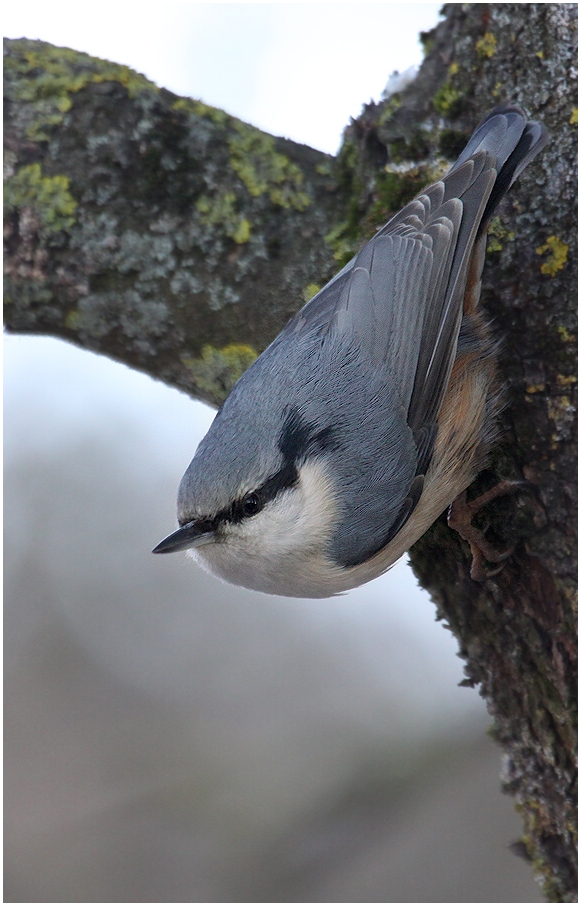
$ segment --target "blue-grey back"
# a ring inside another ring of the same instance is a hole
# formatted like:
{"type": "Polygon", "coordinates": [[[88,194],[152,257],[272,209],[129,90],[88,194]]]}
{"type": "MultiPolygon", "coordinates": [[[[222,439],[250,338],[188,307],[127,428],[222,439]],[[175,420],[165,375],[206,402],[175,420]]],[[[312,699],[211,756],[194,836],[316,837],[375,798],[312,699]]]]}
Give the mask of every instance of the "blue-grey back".
{"type": "Polygon", "coordinates": [[[181,491],[202,515],[210,515],[257,488],[285,465],[285,457],[294,457],[297,467],[308,457],[319,456],[327,465],[328,475],[343,506],[331,553],[338,562],[361,558],[378,548],[396,517],[415,473],[417,455],[412,433],[406,423],[406,411],[397,391],[389,369],[374,369],[361,353],[361,345],[343,333],[314,330],[294,342],[290,339],[270,346],[237,383],[203,440],[182,483],[181,491]],[[283,441],[291,425],[299,441],[289,449],[283,441]]]}

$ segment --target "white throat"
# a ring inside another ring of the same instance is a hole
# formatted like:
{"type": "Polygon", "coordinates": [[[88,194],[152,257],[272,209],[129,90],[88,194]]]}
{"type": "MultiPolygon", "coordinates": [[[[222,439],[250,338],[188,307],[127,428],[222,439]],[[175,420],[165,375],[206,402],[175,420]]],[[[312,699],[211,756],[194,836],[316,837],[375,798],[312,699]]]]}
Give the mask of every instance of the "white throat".
{"type": "Polygon", "coordinates": [[[202,566],[215,575],[229,582],[263,592],[294,597],[325,597],[342,590],[343,584],[340,580],[345,571],[332,563],[325,554],[325,547],[332,534],[337,515],[332,486],[320,460],[313,460],[300,467],[298,484],[278,495],[257,515],[227,526],[222,538],[189,552],[202,566]]]}

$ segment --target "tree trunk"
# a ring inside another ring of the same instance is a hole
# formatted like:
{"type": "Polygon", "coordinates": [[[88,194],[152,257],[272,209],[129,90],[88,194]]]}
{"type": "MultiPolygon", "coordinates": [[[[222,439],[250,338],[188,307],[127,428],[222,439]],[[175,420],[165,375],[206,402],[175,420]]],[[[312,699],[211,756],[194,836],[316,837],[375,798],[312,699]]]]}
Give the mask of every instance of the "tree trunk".
{"type": "Polygon", "coordinates": [[[479,119],[501,100],[519,103],[548,127],[553,141],[525,172],[492,223],[482,299],[501,344],[500,365],[506,388],[501,442],[467,496],[475,496],[500,479],[527,479],[538,488],[496,499],[485,508],[480,527],[494,546],[515,549],[501,569],[479,582],[470,578],[470,548],[441,518],[411,550],[412,566],[460,643],[468,684],[478,684],[494,720],[494,736],[505,751],[504,782],[522,814],[525,832],[516,850],[530,860],[549,900],[569,903],[576,899],[575,800],[575,596],[576,178],[576,4],[449,4],[442,24],[423,37],[427,56],[415,81],[401,92],[369,106],[348,126],[338,158],[268,135],[196,100],[177,98],[124,67],[34,41],[5,41],[6,237],[5,324],[9,331],[55,335],[129,364],[217,405],[237,378],[286,321],[377,228],[452,161],[479,119]]]}

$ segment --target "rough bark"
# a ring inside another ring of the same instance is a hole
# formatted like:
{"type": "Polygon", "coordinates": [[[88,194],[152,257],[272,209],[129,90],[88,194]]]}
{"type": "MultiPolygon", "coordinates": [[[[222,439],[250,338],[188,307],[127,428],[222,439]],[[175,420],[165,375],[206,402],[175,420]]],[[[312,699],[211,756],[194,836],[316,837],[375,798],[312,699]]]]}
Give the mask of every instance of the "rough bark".
{"type": "Polygon", "coordinates": [[[53,334],[121,360],[216,404],[239,374],[311,292],[379,226],[453,158],[480,117],[502,99],[518,103],[547,124],[553,142],[525,172],[493,222],[482,298],[502,345],[499,359],[506,387],[500,444],[468,495],[473,496],[499,479],[528,478],[539,490],[497,499],[476,520],[496,547],[516,546],[501,570],[482,583],[471,580],[469,547],[440,519],[411,551],[412,566],[460,643],[468,684],[478,684],[494,719],[494,735],[505,752],[504,782],[523,815],[524,834],[516,849],[530,860],[549,900],[571,902],[576,899],[575,765],[576,673],[575,617],[576,161],[576,4],[449,4],[442,23],[424,38],[427,56],[416,80],[405,90],[369,107],[348,127],[338,159],[267,135],[199,102],[176,98],[126,69],[34,41],[6,41],[7,241],[6,326],[11,331],[53,334]]]}
{"type": "Polygon", "coordinates": [[[5,325],[14,332],[52,334],[124,362],[217,406],[231,386],[288,319],[317,288],[313,282],[329,279],[337,262],[323,238],[337,221],[339,194],[331,175],[334,159],[311,148],[269,135],[201,102],[177,97],[124,67],[41,42],[24,40],[5,41],[5,166],[10,177],[6,184],[5,325]]]}

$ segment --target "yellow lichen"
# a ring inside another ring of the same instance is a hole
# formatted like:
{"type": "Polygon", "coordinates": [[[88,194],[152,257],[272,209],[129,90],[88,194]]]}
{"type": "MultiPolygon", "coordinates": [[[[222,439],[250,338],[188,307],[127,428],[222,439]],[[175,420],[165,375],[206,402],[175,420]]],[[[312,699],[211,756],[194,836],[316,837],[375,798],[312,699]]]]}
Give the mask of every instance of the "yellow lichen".
{"type": "Polygon", "coordinates": [[[277,152],[274,138],[253,127],[238,121],[234,125],[235,133],[228,141],[231,157],[231,165],[248,191],[254,198],[267,193],[273,203],[287,209],[293,208],[302,212],[310,203],[310,197],[302,190],[303,174],[299,167],[285,155],[277,152]]]}
{"type": "Polygon", "coordinates": [[[557,423],[562,420],[563,416],[571,410],[571,399],[567,396],[562,396],[558,397],[553,397],[549,403],[548,408],[548,413],[550,418],[557,423]]]}
{"type": "Polygon", "coordinates": [[[50,138],[51,128],[60,123],[72,104],[71,96],[91,83],[115,81],[123,85],[132,98],[142,92],[158,92],[157,86],[144,76],[123,65],[110,62],[68,48],[56,47],[48,43],[26,39],[18,39],[7,42],[8,52],[5,56],[6,95],[29,105],[26,131],[29,138],[35,141],[45,141],[50,138]]]}
{"type": "Polygon", "coordinates": [[[66,175],[44,176],[39,162],[21,168],[13,177],[6,182],[4,196],[4,210],[17,210],[24,207],[32,208],[44,230],[47,234],[69,229],[73,224],[77,203],[69,191],[69,179],[66,175]]]}
{"type": "Polygon", "coordinates": [[[237,244],[241,244],[245,243],[249,240],[250,236],[250,224],[247,219],[243,218],[239,223],[237,228],[232,237],[237,244]]]}
{"type": "Polygon", "coordinates": [[[499,217],[496,216],[491,219],[488,231],[488,235],[487,252],[498,252],[502,250],[504,242],[513,240],[515,235],[514,231],[509,231],[503,225],[499,217]]]}
{"type": "Polygon", "coordinates": [[[450,114],[454,107],[458,102],[462,95],[460,91],[452,86],[449,82],[445,82],[438,90],[433,97],[433,105],[437,112],[443,115],[450,114]]]}
{"type": "Polygon", "coordinates": [[[569,124],[573,125],[577,125],[578,123],[578,107],[573,107],[572,112],[569,120],[569,124]]]}
{"type": "Polygon", "coordinates": [[[358,245],[356,241],[350,233],[349,225],[345,220],[330,231],[324,238],[325,243],[332,249],[334,258],[342,265],[346,264],[351,257],[358,251],[358,245]]]}
{"type": "Polygon", "coordinates": [[[221,110],[196,99],[188,98],[178,98],[172,105],[172,109],[202,117],[208,118],[218,125],[224,125],[231,117],[225,112],[221,110]]]}
{"type": "Polygon", "coordinates": [[[454,62],[452,62],[449,67],[448,70],[448,74],[451,76],[456,75],[459,71],[459,67],[458,63],[454,62]]]}
{"type": "Polygon", "coordinates": [[[243,344],[230,344],[220,349],[207,345],[203,347],[200,357],[196,358],[185,354],[181,356],[181,361],[191,374],[198,388],[215,401],[223,400],[232,387],[257,357],[256,351],[250,346],[243,344]]]}
{"type": "Polygon", "coordinates": [[[319,175],[324,176],[330,176],[332,173],[332,168],[331,161],[323,161],[325,162],[319,163],[315,166],[315,170],[319,175]]]}
{"type": "Polygon", "coordinates": [[[316,284],[311,283],[304,288],[302,292],[303,301],[308,302],[312,298],[320,291],[320,287],[316,284]]]}
{"type": "Polygon", "coordinates": [[[234,192],[224,192],[214,197],[203,195],[199,197],[196,203],[196,208],[200,216],[201,222],[206,225],[221,227],[225,234],[239,244],[249,241],[251,228],[248,220],[240,215],[237,209],[237,200],[234,192]]]}
{"type": "Polygon", "coordinates": [[[570,247],[556,236],[552,235],[547,238],[546,243],[536,248],[536,254],[542,255],[548,252],[548,256],[541,266],[541,273],[551,276],[555,276],[559,270],[564,267],[568,257],[568,248],[570,247]]]}
{"type": "Polygon", "coordinates": [[[82,322],[82,316],[80,312],[76,310],[70,310],[65,317],[64,323],[67,328],[76,333],[78,332],[81,326],[82,322]]]}
{"type": "Polygon", "coordinates": [[[480,58],[490,58],[494,55],[496,48],[496,44],[497,42],[495,37],[492,33],[486,32],[481,39],[476,42],[475,48],[477,53],[480,58]]]}
{"type": "Polygon", "coordinates": [[[401,101],[399,93],[395,93],[386,101],[381,111],[378,123],[380,126],[385,124],[401,106],[401,101]]]}

